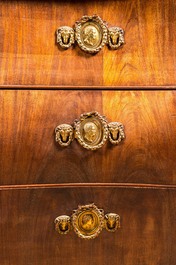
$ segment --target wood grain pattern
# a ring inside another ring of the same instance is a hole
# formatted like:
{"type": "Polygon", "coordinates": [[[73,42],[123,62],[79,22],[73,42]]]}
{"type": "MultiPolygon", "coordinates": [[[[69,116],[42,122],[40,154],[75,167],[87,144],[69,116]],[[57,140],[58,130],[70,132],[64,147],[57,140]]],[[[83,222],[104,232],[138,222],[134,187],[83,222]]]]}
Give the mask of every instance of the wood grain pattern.
{"type": "Polygon", "coordinates": [[[118,1],[114,0],[104,1],[0,1],[0,67],[1,71],[0,80],[0,85],[25,85],[30,87],[34,85],[61,86],[83,86],[87,85],[94,86],[137,86],[162,85],[175,86],[176,80],[176,36],[175,32],[176,24],[176,3],[172,0],[153,0],[144,1],[128,0],[118,1]],[[117,51],[112,51],[105,47],[101,52],[94,56],[85,54],[76,46],[66,51],[59,50],[55,42],[55,31],[60,26],[66,25],[71,26],[84,15],[91,15],[96,13],[111,25],[121,26],[125,31],[126,44],[123,48],[117,51]]]}
{"type": "Polygon", "coordinates": [[[175,161],[176,139],[176,91],[170,91],[60,91],[4,91],[0,92],[0,103],[1,107],[0,118],[1,127],[0,128],[0,185],[7,185],[47,183],[112,183],[131,183],[176,184],[176,165],[175,161]],[[80,146],[76,140],[67,148],[61,147],[54,142],[54,128],[59,124],[65,123],[72,124],[75,119],[79,118],[80,113],[96,110],[101,114],[106,116],[108,121],[121,121],[125,127],[126,139],[118,146],[113,146],[107,142],[101,149],[94,151],[89,151],[80,146]]]}
{"type": "Polygon", "coordinates": [[[0,191],[0,241],[4,244],[0,244],[1,264],[4,265],[10,264],[17,265],[29,264],[36,265],[74,264],[75,265],[86,264],[116,264],[129,265],[139,264],[146,265],[172,265],[176,263],[176,259],[175,255],[176,249],[175,239],[176,229],[175,223],[176,207],[176,190],[147,190],[118,188],[92,188],[84,188],[36,190],[28,190],[0,191]],[[54,230],[54,220],[58,215],[65,214],[70,215],[73,209],[76,209],[79,204],[85,204],[93,202],[99,207],[103,208],[105,212],[117,212],[121,217],[121,229],[115,233],[109,233],[103,230],[97,239],[92,240],[88,240],[79,239],[76,234],[72,231],[66,236],[57,234],[54,230]]]}
{"type": "Polygon", "coordinates": [[[80,265],[100,264],[143,265],[176,265],[175,223],[176,207],[176,165],[175,161],[176,139],[176,91],[171,91],[176,85],[176,2],[172,0],[151,0],[145,1],[141,0],[55,1],[0,1],[0,88],[12,88],[17,90],[0,90],[0,261],[0,265],[65,265],[69,264],[80,265]],[[61,123],[71,123],[83,113],[94,109],[107,117],[108,121],[121,121],[125,127],[126,139],[118,147],[107,144],[101,149],[94,152],[85,150],[75,141],[67,148],[62,148],[54,143],[54,128],[61,123]],[[93,56],[84,53],[76,45],[66,51],[61,50],[55,43],[55,31],[60,26],[66,25],[71,26],[85,14],[89,15],[98,14],[112,26],[116,25],[124,28],[126,44],[117,51],[110,51],[107,46],[99,53],[93,56]],[[93,202],[107,213],[116,211],[121,217],[121,229],[115,234],[103,231],[97,239],[89,241],[80,240],[72,231],[66,236],[58,235],[54,230],[54,219],[61,214],[70,214],[79,205],[93,202]],[[135,91],[135,87],[140,90],[142,85],[144,91],[135,91]],[[158,91],[163,88],[169,91],[158,91]],[[150,88],[154,91],[144,90],[150,88]]]}
{"type": "Polygon", "coordinates": [[[118,53],[114,54],[113,51],[105,50],[103,55],[104,61],[103,67],[104,79],[104,85],[108,86],[113,85],[167,85],[176,84],[176,59],[176,36],[175,32],[176,24],[176,2],[171,0],[167,1],[158,0],[156,1],[151,0],[143,1],[130,0],[128,1],[104,1],[103,16],[114,25],[117,24],[125,29],[125,35],[126,45],[118,53]],[[113,16],[112,14],[119,14],[113,16]]]}

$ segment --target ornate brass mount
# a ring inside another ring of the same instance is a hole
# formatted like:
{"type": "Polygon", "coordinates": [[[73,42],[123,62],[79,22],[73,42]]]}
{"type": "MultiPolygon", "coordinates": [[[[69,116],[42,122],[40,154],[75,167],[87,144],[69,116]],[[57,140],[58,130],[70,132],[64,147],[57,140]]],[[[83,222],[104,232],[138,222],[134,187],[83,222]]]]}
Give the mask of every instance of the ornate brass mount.
{"type": "Polygon", "coordinates": [[[62,215],[56,218],[54,222],[56,231],[61,234],[66,234],[73,228],[75,232],[80,238],[87,239],[92,239],[98,236],[100,232],[101,232],[103,228],[110,232],[115,232],[119,227],[120,229],[120,218],[119,214],[111,213],[104,215],[104,210],[100,209],[98,209],[94,204],[90,204],[88,205],[78,206],[78,209],[73,211],[73,213],[71,217],[64,215],[62,215]]]}
{"type": "Polygon", "coordinates": [[[98,112],[94,111],[87,113],[81,114],[80,118],[74,122],[73,126],[67,124],[63,124],[59,125],[55,128],[55,139],[61,146],[66,147],[76,138],[80,144],[80,145],[89,150],[95,150],[100,148],[104,145],[108,138],[111,143],[115,145],[119,144],[125,137],[124,128],[121,122],[115,122],[107,123],[106,116],[101,116],[98,112]]]}
{"type": "Polygon", "coordinates": [[[79,47],[84,51],[90,53],[96,53],[100,51],[103,47],[107,43],[111,49],[117,49],[122,45],[124,44],[124,30],[118,27],[107,27],[107,23],[102,20],[99,16],[95,15],[91,16],[84,16],[80,19],[81,20],[76,22],[74,28],[69,27],[67,26],[59,27],[56,32],[57,40],[57,42],[62,48],[67,49],[73,44],[77,42],[79,47]]]}

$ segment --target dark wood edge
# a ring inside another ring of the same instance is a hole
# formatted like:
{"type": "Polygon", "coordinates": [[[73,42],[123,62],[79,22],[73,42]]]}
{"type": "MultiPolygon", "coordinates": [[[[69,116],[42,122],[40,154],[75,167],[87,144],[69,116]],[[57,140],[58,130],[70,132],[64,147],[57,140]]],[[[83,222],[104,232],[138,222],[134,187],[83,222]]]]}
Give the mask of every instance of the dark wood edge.
{"type": "Polygon", "coordinates": [[[121,188],[144,189],[176,189],[176,185],[160,184],[151,184],[131,183],[63,183],[61,184],[39,184],[19,185],[4,185],[0,186],[0,191],[7,190],[17,190],[38,189],[42,189],[61,188],[82,188],[86,187],[91,188],[91,187],[100,188],[121,188]]]}
{"type": "Polygon", "coordinates": [[[16,89],[21,90],[61,90],[176,90],[176,86],[167,86],[169,85],[163,86],[57,86],[39,85],[0,85],[0,89],[5,90],[12,90],[16,89]]]}

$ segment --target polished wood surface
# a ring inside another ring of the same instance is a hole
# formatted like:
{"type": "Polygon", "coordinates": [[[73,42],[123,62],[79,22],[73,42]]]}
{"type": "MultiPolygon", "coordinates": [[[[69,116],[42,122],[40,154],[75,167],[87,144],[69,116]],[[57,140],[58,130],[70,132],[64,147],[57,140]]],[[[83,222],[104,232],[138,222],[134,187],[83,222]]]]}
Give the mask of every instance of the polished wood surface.
{"type": "Polygon", "coordinates": [[[11,264],[15,265],[34,264],[38,265],[59,264],[63,265],[70,264],[78,265],[83,264],[115,264],[132,265],[136,264],[149,265],[171,265],[176,264],[176,247],[175,240],[176,228],[175,224],[176,206],[176,190],[165,189],[165,190],[156,189],[114,188],[73,188],[43,189],[3,191],[0,192],[0,242],[4,242],[0,245],[1,261],[1,265],[11,264]],[[121,229],[114,233],[109,233],[103,229],[98,238],[91,240],[86,240],[78,238],[76,234],[72,231],[67,235],[59,235],[54,229],[54,220],[58,215],[65,214],[70,215],[73,209],[77,209],[78,204],[85,204],[93,202],[99,207],[103,208],[105,212],[117,212],[121,217],[121,229]]]}
{"type": "Polygon", "coordinates": [[[60,91],[4,91],[0,91],[0,103],[1,107],[0,118],[1,123],[0,132],[0,185],[7,185],[47,183],[107,183],[131,183],[176,184],[176,165],[175,161],[176,139],[176,91],[170,91],[60,91]],[[113,146],[108,142],[100,149],[96,151],[89,151],[80,146],[76,140],[68,147],[64,148],[55,143],[54,138],[54,130],[57,125],[64,123],[72,124],[75,119],[79,118],[81,113],[95,110],[107,117],[108,122],[115,121],[119,121],[123,123],[125,128],[126,139],[117,146],[113,146]]]}
{"type": "Polygon", "coordinates": [[[105,265],[109,264],[132,265],[176,265],[176,246],[175,242],[176,228],[176,165],[175,161],[176,139],[176,94],[174,90],[176,82],[176,2],[172,0],[137,0],[44,1],[0,1],[0,126],[0,265],[71,265],[105,265]],[[85,150],[75,141],[67,148],[59,147],[54,140],[54,128],[61,123],[72,123],[80,114],[94,109],[107,117],[108,121],[121,121],[125,127],[126,139],[118,147],[108,144],[94,152],[85,150]],[[55,30],[60,26],[66,25],[71,26],[84,15],[88,15],[97,14],[111,26],[121,26],[125,31],[125,46],[115,52],[105,48],[94,56],[86,54],[79,49],[77,45],[66,51],[56,47],[55,30]],[[107,213],[116,211],[121,217],[121,229],[115,233],[102,232],[98,238],[89,241],[78,238],[72,230],[67,236],[58,235],[54,229],[54,219],[58,216],[64,214],[70,215],[80,204],[87,204],[93,202],[107,213]]]}
{"type": "Polygon", "coordinates": [[[1,71],[0,80],[0,86],[5,85],[9,86],[18,85],[24,85],[30,87],[34,85],[61,86],[83,86],[87,85],[94,86],[156,86],[160,85],[175,86],[176,80],[176,36],[175,32],[176,24],[176,3],[172,0],[152,0],[144,1],[128,0],[118,1],[114,0],[104,1],[95,1],[0,1],[0,67],[1,71]],[[91,15],[96,13],[111,26],[121,26],[125,31],[125,37],[126,43],[123,48],[116,51],[110,51],[107,46],[99,53],[94,56],[85,54],[76,46],[66,51],[59,49],[55,42],[55,31],[60,26],[66,25],[71,26],[84,15],[91,15]]]}

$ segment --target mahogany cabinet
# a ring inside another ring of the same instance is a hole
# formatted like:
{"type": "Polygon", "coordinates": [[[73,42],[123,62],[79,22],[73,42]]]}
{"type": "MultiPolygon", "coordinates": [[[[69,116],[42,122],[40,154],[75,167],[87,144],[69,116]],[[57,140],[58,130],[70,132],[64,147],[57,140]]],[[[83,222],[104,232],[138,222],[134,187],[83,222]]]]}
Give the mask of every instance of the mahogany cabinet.
{"type": "Polygon", "coordinates": [[[175,89],[176,79],[176,2],[172,0],[159,0],[153,1],[119,0],[97,1],[0,1],[0,174],[0,265],[13,265],[99,264],[144,265],[176,265],[176,235],[176,93],[175,89]],[[71,26],[83,16],[97,14],[111,26],[121,27],[125,32],[125,44],[117,50],[112,50],[105,46],[96,54],[85,53],[75,44],[66,51],[56,44],[56,30],[63,25],[71,26]],[[96,111],[107,118],[108,122],[118,121],[124,125],[125,139],[116,146],[107,141],[99,150],[85,150],[75,139],[68,147],[61,147],[55,140],[55,127],[60,124],[72,124],[82,113],[96,111]],[[106,213],[119,213],[121,228],[112,233],[103,229],[98,237],[89,240],[78,237],[72,229],[66,236],[56,232],[54,222],[55,218],[64,214],[70,216],[79,205],[87,205],[93,203],[106,213]]]}

